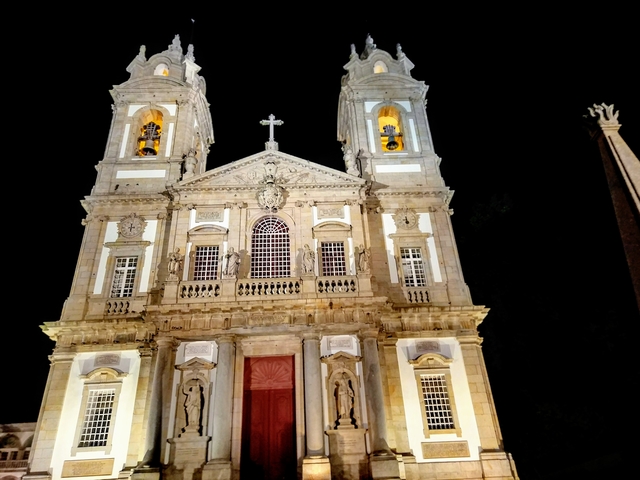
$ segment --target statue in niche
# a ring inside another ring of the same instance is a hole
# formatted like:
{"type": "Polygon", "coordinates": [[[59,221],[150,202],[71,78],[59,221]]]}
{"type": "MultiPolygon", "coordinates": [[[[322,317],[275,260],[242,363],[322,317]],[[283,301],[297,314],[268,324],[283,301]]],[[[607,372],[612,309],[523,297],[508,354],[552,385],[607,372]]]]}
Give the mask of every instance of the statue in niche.
{"type": "Polygon", "coordinates": [[[360,272],[365,273],[370,271],[370,250],[365,248],[361,243],[359,250],[358,267],[360,272]]]}
{"type": "Polygon", "coordinates": [[[240,255],[235,251],[233,247],[230,247],[225,257],[226,261],[225,267],[223,271],[223,275],[230,278],[235,278],[237,275],[240,263],[240,255]]]}
{"type": "Polygon", "coordinates": [[[302,261],[303,273],[307,274],[314,272],[315,258],[315,252],[311,250],[308,244],[304,244],[304,249],[302,261]]]}
{"type": "Polygon", "coordinates": [[[202,403],[202,392],[200,384],[198,383],[190,386],[183,385],[182,392],[186,397],[184,403],[186,418],[186,424],[185,429],[194,430],[199,429],[201,421],[202,403]]]}
{"type": "Polygon", "coordinates": [[[182,269],[183,259],[183,255],[179,253],[181,249],[176,248],[175,252],[170,253],[168,257],[168,269],[169,277],[173,279],[177,278],[182,269]]]}
{"type": "Polygon", "coordinates": [[[354,398],[354,392],[350,384],[349,376],[343,372],[342,376],[335,381],[335,394],[337,411],[339,420],[346,420],[349,425],[351,423],[354,398]]]}

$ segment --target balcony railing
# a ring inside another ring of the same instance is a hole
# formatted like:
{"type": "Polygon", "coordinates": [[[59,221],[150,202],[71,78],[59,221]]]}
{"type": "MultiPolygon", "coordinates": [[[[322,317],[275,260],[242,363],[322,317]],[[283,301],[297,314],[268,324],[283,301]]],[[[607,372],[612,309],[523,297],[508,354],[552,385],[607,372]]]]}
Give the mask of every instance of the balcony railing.
{"type": "Polygon", "coordinates": [[[297,279],[285,278],[267,279],[238,280],[236,291],[238,297],[273,296],[289,296],[301,293],[302,289],[302,281],[297,279]]]}
{"type": "Polygon", "coordinates": [[[195,281],[181,282],[179,290],[179,299],[187,299],[197,301],[209,301],[220,296],[221,294],[221,282],[218,280],[212,280],[208,281],[195,281]]]}
{"type": "Polygon", "coordinates": [[[403,287],[403,292],[404,290],[406,300],[410,303],[414,304],[423,303],[428,303],[432,300],[430,300],[429,292],[427,287],[403,287]]]}
{"type": "Polygon", "coordinates": [[[343,294],[356,294],[358,290],[357,284],[357,280],[355,276],[339,276],[337,277],[318,277],[317,282],[317,292],[324,294],[334,294],[338,295],[343,294]]]}
{"type": "Polygon", "coordinates": [[[26,469],[29,460],[25,459],[23,460],[6,460],[0,461],[0,470],[9,470],[26,469]]]}

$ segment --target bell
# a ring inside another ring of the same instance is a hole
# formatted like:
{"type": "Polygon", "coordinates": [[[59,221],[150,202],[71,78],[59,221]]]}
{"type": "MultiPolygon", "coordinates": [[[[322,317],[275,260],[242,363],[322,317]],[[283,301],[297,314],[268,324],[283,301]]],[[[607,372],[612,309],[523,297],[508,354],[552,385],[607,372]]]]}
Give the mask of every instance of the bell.
{"type": "Polygon", "coordinates": [[[157,155],[157,151],[155,147],[155,143],[154,140],[150,139],[146,139],[144,145],[141,150],[144,156],[153,156],[157,155]]]}
{"type": "Polygon", "coordinates": [[[391,150],[392,151],[398,148],[399,144],[395,141],[395,137],[391,135],[388,137],[388,141],[386,145],[387,150],[391,150]]]}

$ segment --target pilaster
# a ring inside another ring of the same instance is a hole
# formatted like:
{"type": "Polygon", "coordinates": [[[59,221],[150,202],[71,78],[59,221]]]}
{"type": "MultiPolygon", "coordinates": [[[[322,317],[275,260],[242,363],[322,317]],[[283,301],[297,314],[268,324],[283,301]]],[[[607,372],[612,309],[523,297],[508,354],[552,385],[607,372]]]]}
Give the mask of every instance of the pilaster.
{"type": "Polygon", "coordinates": [[[60,421],[63,405],[75,353],[55,352],[49,357],[51,364],[49,374],[33,442],[34,448],[30,456],[31,463],[26,478],[33,480],[43,478],[51,478],[51,465],[56,436],[60,426],[60,421]]]}
{"type": "Polygon", "coordinates": [[[483,451],[502,451],[502,438],[498,422],[481,348],[481,339],[475,336],[470,338],[460,337],[459,339],[474,411],[480,439],[480,444],[483,451]]]}
{"type": "Polygon", "coordinates": [[[363,346],[363,372],[364,376],[369,427],[371,434],[371,448],[370,467],[372,478],[400,478],[399,466],[395,455],[388,446],[387,437],[386,418],[377,338],[378,334],[377,330],[363,331],[360,335],[363,346]]]}

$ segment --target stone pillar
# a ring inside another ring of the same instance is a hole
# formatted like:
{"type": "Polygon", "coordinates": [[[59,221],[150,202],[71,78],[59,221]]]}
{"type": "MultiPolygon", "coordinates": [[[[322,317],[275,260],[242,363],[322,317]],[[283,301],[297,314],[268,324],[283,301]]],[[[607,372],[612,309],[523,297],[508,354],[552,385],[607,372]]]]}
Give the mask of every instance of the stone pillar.
{"type": "Polygon", "coordinates": [[[411,456],[411,449],[409,444],[407,428],[407,421],[404,404],[397,353],[397,337],[385,339],[383,343],[384,363],[386,367],[386,378],[390,416],[389,422],[389,426],[395,434],[395,444],[396,452],[411,456]]]}
{"type": "Polygon", "coordinates": [[[163,415],[163,399],[170,405],[170,394],[165,397],[165,383],[170,383],[170,377],[173,373],[172,362],[172,355],[174,348],[174,339],[165,337],[156,339],[157,348],[156,359],[151,390],[151,396],[148,408],[148,420],[145,450],[144,458],[134,473],[134,477],[140,477],[148,473],[158,475],[162,457],[163,415]]]}
{"type": "Polygon", "coordinates": [[[60,425],[60,419],[67,387],[75,353],[59,353],[55,352],[49,358],[51,362],[49,374],[37,425],[31,453],[31,461],[28,473],[23,477],[32,479],[41,478],[51,478],[51,464],[53,452],[60,425]]]}
{"type": "Polygon", "coordinates": [[[480,344],[482,340],[476,335],[466,337],[459,337],[463,360],[471,393],[474,412],[480,438],[481,450],[497,451],[502,449],[502,440],[488,379],[480,344]]]}
{"type": "Polygon", "coordinates": [[[322,380],[320,356],[320,338],[318,334],[303,334],[304,371],[305,407],[306,437],[306,456],[303,462],[303,479],[322,479],[331,480],[331,469],[329,461],[325,454],[324,447],[323,411],[322,398],[322,380]]]}
{"type": "Polygon", "coordinates": [[[210,461],[204,467],[202,475],[203,480],[224,479],[231,479],[231,447],[232,425],[233,395],[235,359],[235,336],[223,336],[216,339],[218,347],[218,355],[214,393],[213,431],[212,432],[210,461]]]}
{"type": "Polygon", "coordinates": [[[387,442],[386,418],[380,365],[377,342],[377,331],[361,332],[363,348],[363,370],[366,393],[366,400],[369,424],[369,429],[371,433],[371,446],[372,452],[370,464],[372,478],[400,479],[399,465],[396,457],[390,449],[387,442]]]}
{"type": "Polygon", "coordinates": [[[140,366],[133,414],[127,458],[125,468],[129,469],[133,466],[135,467],[142,458],[145,452],[143,448],[145,444],[145,427],[148,423],[148,411],[146,407],[149,392],[152,356],[152,350],[146,346],[139,349],[140,361],[140,366]]]}

